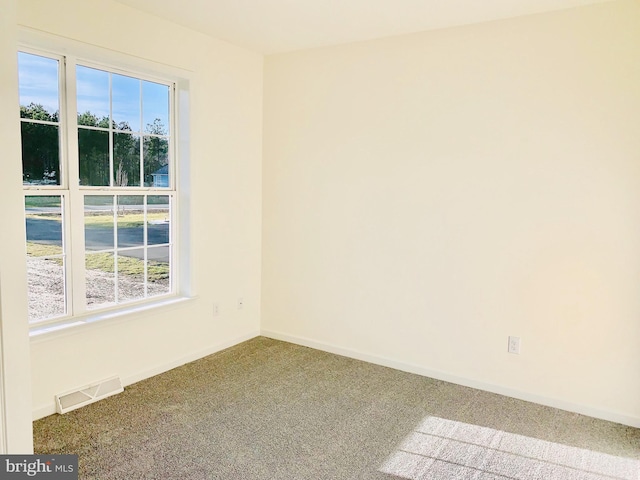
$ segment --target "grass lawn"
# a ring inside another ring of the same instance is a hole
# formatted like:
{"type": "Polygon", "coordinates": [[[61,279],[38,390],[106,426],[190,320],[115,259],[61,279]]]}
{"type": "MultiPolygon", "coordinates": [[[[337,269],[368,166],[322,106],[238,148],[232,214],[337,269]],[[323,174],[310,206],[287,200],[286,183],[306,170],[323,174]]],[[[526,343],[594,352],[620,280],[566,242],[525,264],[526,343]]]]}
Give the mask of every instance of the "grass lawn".
{"type": "MultiPolygon", "coordinates": [[[[104,272],[113,273],[115,269],[113,253],[96,253],[86,255],[86,269],[100,270],[104,272]]],[[[128,257],[120,255],[118,259],[118,268],[119,274],[123,274],[142,277],[144,274],[144,261],[138,258],[128,257]]],[[[27,242],[27,255],[34,257],[45,257],[59,255],[63,254],[60,246],[27,242]]],[[[167,279],[169,278],[169,264],[162,262],[148,261],[147,270],[148,280],[152,282],[167,279]]],[[[62,266],[62,258],[57,257],[48,259],[62,266]]]]}
{"type": "MultiPolygon", "coordinates": [[[[63,253],[61,247],[56,245],[43,244],[31,242],[27,242],[27,255],[29,256],[38,257],[60,255],[63,253]]],[[[59,258],[52,260],[57,260],[61,265],[63,261],[59,258]]]]}
{"type": "MultiPolygon", "coordinates": [[[[144,215],[141,213],[128,213],[124,215],[118,215],[117,220],[118,228],[129,228],[142,227],[144,223],[144,215]]],[[[87,228],[110,227],[113,225],[113,217],[110,213],[109,215],[89,215],[85,216],[85,225],[87,228]]],[[[147,222],[154,221],[162,221],[167,220],[169,216],[168,212],[147,212],[147,222]]]]}
{"type": "Polygon", "coordinates": [[[61,207],[61,201],[59,196],[26,196],[25,199],[25,207],[29,208],[40,207],[61,207]]]}
{"type": "MultiPolygon", "coordinates": [[[[86,268],[112,273],[114,272],[114,258],[112,254],[108,253],[97,253],[86,255],[86,268]]],[[[118,268],[119,274],[124,274],[142,277],[144,274],[144,262],[140,259],[119,255],[118,260],[118,268]]],[[[169,264],[162,262],[148,261],[147,272],[149,281],[157,281],[169,278],[169,264]]]]}

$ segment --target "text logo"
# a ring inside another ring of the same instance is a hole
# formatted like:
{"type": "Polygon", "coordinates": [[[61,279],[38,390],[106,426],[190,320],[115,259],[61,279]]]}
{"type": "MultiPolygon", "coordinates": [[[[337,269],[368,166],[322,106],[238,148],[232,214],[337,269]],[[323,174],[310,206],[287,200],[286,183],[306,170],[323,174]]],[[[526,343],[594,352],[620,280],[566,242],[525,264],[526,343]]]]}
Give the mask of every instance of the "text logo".
{"type": "Polygon", "coordinates": [[[69,480],[78,480],[78,455],[0,455],[0,478],[9,480],[26,479],[69,480]]]}

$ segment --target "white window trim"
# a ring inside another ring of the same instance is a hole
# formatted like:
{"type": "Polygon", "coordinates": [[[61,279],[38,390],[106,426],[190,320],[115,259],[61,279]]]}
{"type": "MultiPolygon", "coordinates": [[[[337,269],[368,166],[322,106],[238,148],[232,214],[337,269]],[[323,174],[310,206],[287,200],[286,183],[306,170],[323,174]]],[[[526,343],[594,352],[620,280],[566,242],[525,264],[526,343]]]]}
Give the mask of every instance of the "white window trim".
{"type": "MultiPolygon", "coordinates": [[[[31,339],[47,337],[99,322],[127,319],[133,314],[157,308],[166,308],[194,297],[191,250],[191,208],[188,194],[191,182],[190,167],[190,89],[193,73],[180,68],[159,63],[27,28],[21,26],[18,30],[18,51],[49,56],[117,73],[132,74],[140,78],[165,84],[172,82],[174,86],[173,99],[170,105],[171,139],[174,160],[170,164],[170,171],[173,178],[173,188],[167,189],[167,193],[173,193],[175,201],[171,235],[173,239],[172,282],[174,286],[174,293],[113,306],[93,311],[84,309],[84,313],[40,321],[29,325],[31,339]]],[[[78,178],[78,160],[77,142],[68,142],[64,136],[61,140],[61,185],[24,186],[23,191],[26,196],[31,191],[37,195],[56,195],[66,193],[67,208],[70,189],[80,187],[68,184],[71,178],[78,178]],[[68,172],[62,173],[62,168],[69,168],[68,172]]],[[[61,129],[65,137],[76,126],[76,98],[68,98],[60,104],[66,106],[66,115],[61,115],[61,129]]],[[[162,191],[157,191],[148,187],[139,187],[116,190],[110,187],[84,187],[84,191],[92,190],[108,195],[139,194],[152,194],[162,195],[162,191]]],[[[68,224],[79,221],[83,224],[84,212],[80,203],[76,201],[75,210],[68,213],[68,224]]],[[[84,262],[73,262],[71,277],[84,276],[84,262]]],[[[84,246],[83,229],[76,228],[72,244],[84,246]]],[[[77,311],[78,302],[86,302],[76,286],[74,304],[67,307],[77,311]]],[[[75,82],[75,74],[69,78],[60,80],[61,98],[67,91],[64,81],[75,82]]],[[[66,234],[71,234],[70,226],[66,225],[66,234]]]]}

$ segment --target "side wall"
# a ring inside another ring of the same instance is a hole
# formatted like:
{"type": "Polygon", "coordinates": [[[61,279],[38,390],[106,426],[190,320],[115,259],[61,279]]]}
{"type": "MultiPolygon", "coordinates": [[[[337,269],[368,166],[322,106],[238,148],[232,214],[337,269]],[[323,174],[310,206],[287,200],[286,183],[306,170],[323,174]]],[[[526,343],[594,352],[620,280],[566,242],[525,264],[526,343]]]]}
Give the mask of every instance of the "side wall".
{"type": "Polygon", "coordinates": [[[640,426],[640,294],[640,61],[640,2],[622,1],[478,25],[267,57],[265,63],[263,178],[263,333],[405,369],[625,423],[640,426]],[[508,335],[522,337],[521,355],[507,354],[508,335]]]}
{"type": "Polygon", "coordinates": [[[4,200],[0,213],[0,433],[0,453],[31,453],[33,448],[31,421],[31,383],[27,324],[25,318],[27,310],[26,289],[26,277],[24,257],[15,253],[24,251],[24,217],[21,186],[21,163],[15,160],[20,158],[20,130],[18,122],[18,83],[16,57],[16,0],[3,1],[0,17],[0,111],[0,142],[2,146],[0,184],[0,194],[4,200]],[[16,256],[22,259],[20,264],[15,263],[16,256]]]}
{"type": "MultiPolygon", "coordinates": [[[[263,56],[213,39],[108,0],[62,0],[54,2],[39,0],[20,0],[18,7],[18,22],[20,26],[68,38],[132,56],[189,71],[191,76],[190,155],[191,159],[189,196],[192,220],[190,251],[193,261],[191,276],[195,290],[195,298],[185,303],[129,316],[31,342],[34,417],[53,413],[54,394],[117,374],[128,384],[258,334],[260,318],[262,82],[263,56]],[[238,297],[244,298],[244,309],[237,310],[238,297]],[[219,304],[219,315],[213,316],[213,302],[219,304]]],[[[20,254],[5,267],[24,278],[24,261],[20,254]]],[[[14,187],[10,194],[1,189],[0,194],[7,204],[21,204],[14,187]]],[[[17,228],[11,241],[24,241],[23,232],[17,228]]],[[[17,112],[4,112],[16,122],[17,112]]]]}

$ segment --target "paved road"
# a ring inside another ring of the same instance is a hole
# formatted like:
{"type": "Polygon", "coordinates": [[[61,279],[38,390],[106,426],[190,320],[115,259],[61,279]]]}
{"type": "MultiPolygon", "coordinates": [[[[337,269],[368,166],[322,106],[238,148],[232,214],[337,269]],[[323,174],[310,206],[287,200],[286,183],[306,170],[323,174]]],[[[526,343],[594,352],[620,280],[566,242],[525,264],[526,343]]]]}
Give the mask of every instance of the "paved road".
{"type": "MultiPolygon", "coordinates": [[[[26,218],[27,240],[31,242],[62,246],[61,222],[54,220],[35,218],[26,218]]],[[[94,251],[113,249],[114,245],[114,239],[113,228],[105,227],[92,227],[85,229],[85,245],[87,250],[94,251]]],[[[118,228],[117,242],[119,248],[143,246],[143,226],[139,227],[118,228]]],[[[148,244],[150,246],[169,243],[169,223],[160,223],[158,224],[149,224],[147,228],[148,244]]],[[[169,246],[153,248],[148,251],[148,259],[169,262],[169,246]]],[[[140,250],[122,252],[123,255],[139,258],[143,258],[144,252],[140,250]]]]}
{"type": "MultiPolygon", "coordinates": [[[[60,213],[62,208],[58,207],[26,207],[24,211],[28,214],[49,213],[60,213]]],[[[106,206],[102,205],[85,205],[83,210],[95,212],[97,211],[112,212],[113,208],[111,205],[106,206]]],[[[150,204],[146,206],[148,211],[164,210],[169,211],[169,204],[150,204]]],[[[142,205],[118,205],[118,211],[130,210],[139,211],[142,209],[142,205]]]]}

